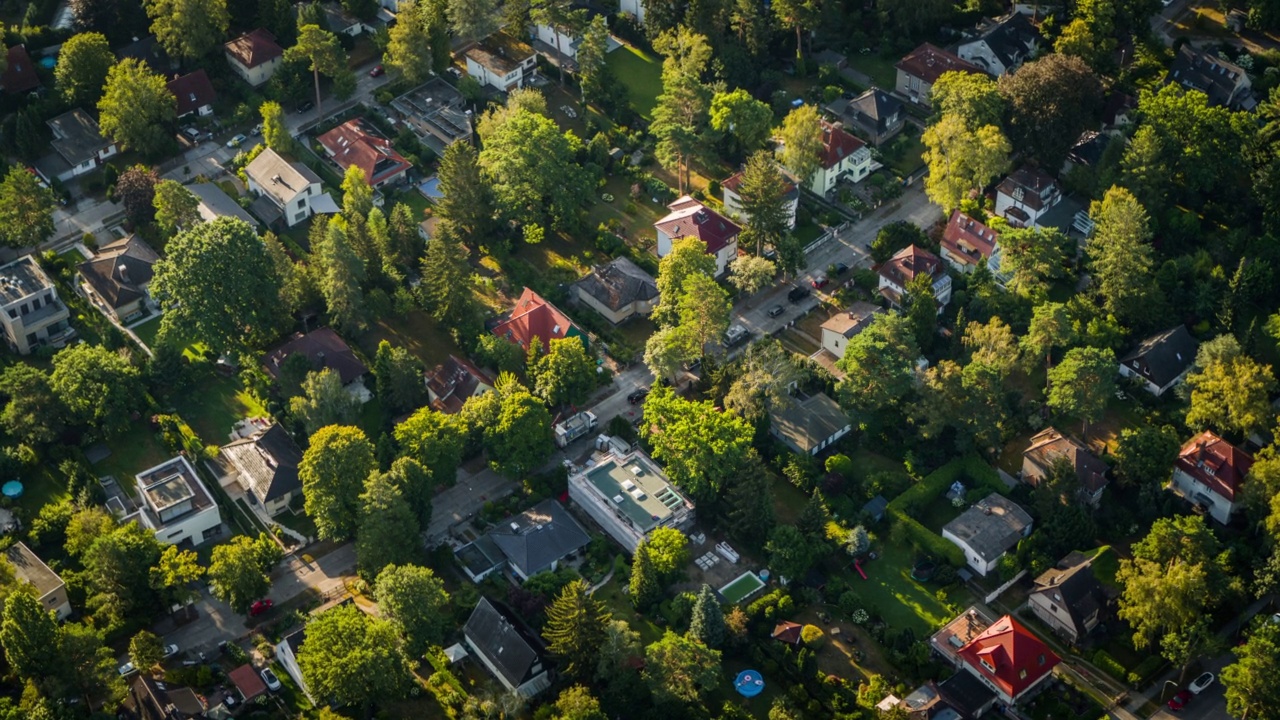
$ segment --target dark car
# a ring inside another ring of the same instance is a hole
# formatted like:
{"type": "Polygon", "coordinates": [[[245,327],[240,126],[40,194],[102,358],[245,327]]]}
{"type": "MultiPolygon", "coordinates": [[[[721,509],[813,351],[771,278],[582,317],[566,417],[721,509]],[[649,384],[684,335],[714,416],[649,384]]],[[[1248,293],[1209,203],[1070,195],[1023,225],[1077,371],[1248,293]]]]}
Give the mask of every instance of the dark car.
{"type": "Polygon", "coordinates": [[[270,598],[265,598],[253,603],[250,608],[249,613],[251,617],[260,615],[270,610],[274,604],[270,598]]]}
{"type": "Polygon", "coordinates": [[[647,396],[649,392],[649,388],[638,388],[627,395],[628,404],[634,405],[644,400],[647,396]]]}
{"type": "Polygon", "coordinates": [[[1182,690],[1171,699],[1167,704],[1168,708],[1173,711],[1179,711],[1186,707],[1190,702],[1194,696],[1190,690],[1182,690]]]}
{"type": "Polygon", "coordinates": [[[297,113],[304,113],[314,108],[314,102],[308,100],[299,105],[297,109],[297,113]]]}
{"type": "Polygon", "coordinates": [[[849,268],[848,264],[842,263],[837,263],[835,266],[835,274],[839,276],[843,275],[848,272],[849,268]]]}
{"type": "Polygon", "coordinates": [[[787,295],[789,301],[793,303],[798,303],[811,295],[811,290],[803,287],[795,287],[787,295]]]}
{"type": "Polygon", "coordinates": [[[767,313],[769,317],[776,317],[782,314],[785,310],[784,305],[778,304],[769,309],[767,313]]]}

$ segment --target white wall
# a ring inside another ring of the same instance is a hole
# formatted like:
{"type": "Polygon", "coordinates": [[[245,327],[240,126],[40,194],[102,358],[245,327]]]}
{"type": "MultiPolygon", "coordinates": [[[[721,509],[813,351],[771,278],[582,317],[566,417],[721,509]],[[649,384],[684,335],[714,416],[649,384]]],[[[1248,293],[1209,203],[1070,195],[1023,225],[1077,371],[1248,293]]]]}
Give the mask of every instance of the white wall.
{"type": "Polygon", "coordinates": [[[953,543],[963,551],[966,558],[966,562],[973,571],[984,577],[992,570],[996,567],[999,561],[998,557],[987,563],[963,541],[953,534],[945,528],[940,532],[943,538],[953,543]]]}
{"type": "Polygon", "coordinates": [[[1199,502],[1201,494],[1210,499],[1208,514],[1215,520],[1223,524],[1229,523],[1235,505],[1180,469],[1175,467],[1172,479],[1172,487],[1176,493],[1193,503],[1199,502]]]}

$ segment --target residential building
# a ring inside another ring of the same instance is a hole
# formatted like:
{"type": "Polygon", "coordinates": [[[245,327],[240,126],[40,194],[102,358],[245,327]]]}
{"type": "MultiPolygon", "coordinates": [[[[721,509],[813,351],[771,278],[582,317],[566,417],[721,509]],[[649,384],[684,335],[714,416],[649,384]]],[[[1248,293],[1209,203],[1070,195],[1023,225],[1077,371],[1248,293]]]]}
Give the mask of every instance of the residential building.
{"type": "Polygon", "coordinates": [[[669,213],[654,224],[657,237],[657,254],[660,259],[672,251],[675,240],[687,237],[696,237],[706,244],[706,252],[716,259],[715,275],[719,277],[725,273],[730,262],[737,257],[738,241],[742,228],[722,215],[689,196],[685,195],[668,205],[669,213]]]}
{"type": "Polygon", "coordinates": [[[996,188],[995,214],[1005,218],[1015,228],[1036,227],[1040,219],[1062,200],[1062,194],[1056,181],[1041,170],[1023,166],[1005,178],[996,188]]]}
{"type": "Polygon", "coordinates": [[[474,78],[483,86],[489,86],[503,92],[508,92],[531,82],[536,72],[536,53],[530,45],[504,32],[500,31],[474,44],[463,53],[468,74],[474,78]]]}
{"type": "Polygon", "coordinates": [[[7,61],[0,76],[0,87],[5,93],[16,94],[32,91],[42,85],[34,63],[23,44],[18,44],[8,48],[6,53],[7,61]]]}
{"type": "Polygon", "coordinates": [[[274,35],[265,29],[258,28],[224,44],[225,55],[233,71],[252,86],[257,87],[266,83],[283,63],[283,49],[276,43],[274,35]]]}
{"type": "Polygon", "coordinates": [[[574,337],[580,339],[589,348],[589,341],[586,334],[561,311],[530,288],[526,287],[515,305],[508,318],[498,323],[492,331],[496,336],[505,338],[527,351],[535,341],[539,342],[544,353],[549,351],[550,341],[574,337]]]}
{"type": "Polygon", "coordinates": [[[879,268],[879,291],[891,304],[895,308],[901,309],[908,284],[919,274],[924,274],[933,278],[932,288],[939,315],[951,299],[951,279],[939,257],[924,249],[913,244],[899,251],[879,268]]]}
{"type": "Polygon", "coordinates": [[[366,31],[367,27],[357,18],[349,13],[337,2],[328,2],[321,5],[328,25],[328,30],[337,35],[345,35],[349,37],[357,37],[366,31]]]}
{"type": "Polygon", "coordinates": [[[533,26],[532,35],[536,41],[554,50],[554,55],[544,52],[544,55],[548,55],[553,63],[558,61],[562,57],[570,61],[575,60],[581,40],[581,35],[567,34],[545,24],[538,23],[533,26]]]}
{"type": "Polygon", "coordinates": [[[980,24],[977,36],[958,45],[957,56],[981,68],[991,75],[997,77],[1011,73],[1036,54],[1040,49],[1044,39],[1040,32],[1024,14],[1015,11],[998,19],[987,19],[980,24]]]}
{"type": "Polygon", "coordinates": [[[1175,460],[1170,489],[1219,523],[1227,524],[1243,502],[1243,485],[1254,460],[1250,455],[1210,431],[1204,431],[1184,444],[1175,460]]]}
{"type": "Polygon", "coordinates": [[[267,692],[267,688],[258,671],[252,664],[244,664],[227,673],[227,678],[232,686],[240,695],[242,703],[248,703],[259,697],[264,696],[267,692]]]}
{"type": "Polygon", "coordinates": [[[645,0],[620,0],[620,11],[632,17],[639,26],[643,27],[645,19],[645,0]]]}
{"type": "Polygon", "coordinates": [[[1092,506],[1097,506],[1103,491],[1108,484],[1108,466],[1089,451],[1083,444],[1050,426],[1031,437],[1029,447],[1024,451],[1021,472],[1021,480],[1034,487],[1048,474],[1055,463],[1064,461],[1072,467],[1079,482],[1078,492],[1080,499],[1092,506]]]}
{"type": "MultiPolygon", "coordinates": [[[[734,220],[750,224],[750,215],[742,209],[740,190],[743,176],[742,172],[738,172],[721,182],[723,204],[727,215],[734,220]]],[[[787,228],[794,230],[796,222],[800,195],[799,189],[795,182],[783,171],[785,182],[782,193],[785,197],[785,210],[787,214],[787,228]]]]}
{"type": "Polygon", "coordinates": [[[1114,138],[1123,136],[1128,128],[1134,123],[1137,106],[1137,98],[1114,89],[1106,96],[1102,117],[1102,127],[1104,132],[1114,138]]]}
{"type": "Polygon", "coordinates": [[[1077,167],[1088,168],[1095,168],[1099,166],[1103,156],[1113,139],[1112,135],[1096,130],[1084,130],[1069,151],[1058,176],[1063,177],[1077,167]]]}
{"type": "Polygon", "coordinates": [[[770,433],[794,452],[814,456],[828,448],[851,431],[851,423],[848,416],[838,404],[824,393],[820,392],[804,398],[792,398],[792,402],[769,409],[770,433]]]}
{"type": "Polygon", "coordinates": [[[120,720],[190,720],[198,718],[205,718],[208,708],[204,699],[191,688],[161,681],[139,673],[130,679],[126,696],[123,700],[119,716],[120,720]]]}
{"type": "Polygon", "coordinates": [[[1033,696],[1047,686],[1053,669],[1061,660],[1046,644],[1007,614],[958,651],[963,668],[994,692],[998,700],[1007,705],[1014,705],[1033,696]]]}
{"type": "Polygon", "coordinates": [[[93,259],[81,263],[76,267],[81,280],[76,289],[116,322],[123,324],[139,317],[148,312],[152,304],[149,288],[159,256],[140,236],[132,235],[101,246],[93,259]]]}
{"type": "Polygon", "coordinates": [[[495,381],[489,374],[468,360],[451,354],[446,361],[425,374],[425,382],[428,392],[430,405],[435,411],[450,414],[458,413],[468,398],[480,396],[492,391],[495,381]]]}
{"type": "Polygon", "coordinates": [[[1028,603],[1034,614],[1057,634],[1073,645],[1078,643],[1096,627],[1104,615],[1109,603],[1107,594],[1095,575],[1090,560],[1080,553],[1072,553],[1057,564],[1055,568],[1049,569],[1035,579],[1035,587],[1028,599],[1028,603]]]}
{"type": "Polygon", "coordinates": [[[975,676],[964,670],[959,670],[950,677],[938,684],[938,693],[948,707],[955,711],[956,716],[949,718],[936,717],[931,720],[963,720],[969,718],[979,718],[996,706],[997,696],[990,688],[975,676]]]}
{"type": "Polygon", "coordinates": [[[569,497],[611,537],[627,550],[632,551],[657,527],[671,527],[684,531],[692,527],[695,517],[695,505],[672,485],[660,467],[642,451],[620,452],[617,448],[597,453],[595,465],[576,467],[569,478],[569,497]]]}
{"type": "Polygon", "coordinates": [[[620,256],[609,263],[598,267],[574,284],[578,300],[616,325],[636,315],[649,315],[657,305],[659,297],[655,278],[627,258],[620,256]]]}
{"type": "Polygon", "coordinates": [[[998,234],[991,228],[956,209],[952,214],[944,231],[940,244],[940,255],[953,269],[965,274],[971,273],[978,265],[985,264],[993,275],[1000,275],[1001,256],[998,241],[998,234]]]}
{"type": "Polygon", "coordinates": [[[267,226],[282,222],[287,227],[292,227],[305,221],[315,212],[337,212],[337,206],[327,194],[322,194],[320,178],[302,163],[287,161],[272,149],[267,148],[245,167],[249,190],[259,198],[251,208],[267,226]]]}
{"type": "Polygon", "coordinates": [[[469,577],[479,583],[492,572],[504,566],[522,582],[539,573],[556,570],[560,561],[575,554],[590,542],[590,537],[572,516],[555,499],[547,499],[522,513],[502,520],[483,537],[488,540],[469,552],[475,542],[459,549],[458,557],[469,577]]]}
{"type": "Polygon", "coordinates": [[[905,127],[905,114],[902,102],[888,92],[873,86],[859,95],[850,99],[839,99],[827,105],[826,110],[839,119],[846,128],[852,129],[865,138],[873,145],[880,146],[895,137],[905,127]]]}
{"type": "Polygon", "coordinates": [[[72,178],[92,171],[108,158],[118,153],[115,143],[103,137],[97,121],[83,110],[76,108],[45,122],[53,134],[51,146],[55,152],[40,159],[36,165],[49,177],[54,177],[64,182],[72,178]]]}
{"type": "Polygon", "coordinates": [[[205,117],[213,115],[213,104],[216,99],[216,93],[205,70],[201,69],[192,73],[174,78],[167,83],[167,87],[173,94],[177,102],[176,109],[176,115],[180,119],[194,113],[200,117],[205,117]]]}
{"type": "Polygon", "coordinates": [[[141,501],[135,516],[141,525],[151,530],[160,543],[176,545],[183,544],[198,545],[220,535],[222,531],[218,506],[186,457],[179,456],[146,470],[135,476],[137,494],[141,501]]]}
{"type": "Polygon", "coordinates": [[[1200,344],[1182,324],[1145,339],[1119,361],[1119,372],[1122,377],[1135,379],[1147,392],[1159,397],[1185,379],[1193,364],[1200,344]]]}
{"type": "Polygon", "coordinates": [[[789,645],[798,646],[802,643],[802,636],[803,625],[792,621],[782,620],[777,623],[771,634],[772,638],[789,645]]]}
{"type": "Polygon", "coordinates": [[[905,97],[911,102],[930,106],[930,94],[932,86],[943,73],[950,72],[963,72],[983,74],[983,69],[953,54],[928,43],[924,43],[907,55],[895,65],[896,73],[896,91],[898,95],[905,97]]]}
{"type": "Polygon", "coordinates": [[[855,184],[866,178],[871,173],[871,153],[866,143],[845,130],[839,125],[822,121],[823,147],[820,154],[818,167],[810,178],[808,185],[810,190],[816,194],[824,196],[834,191],[837,183],[844,178],[855,184]]]}
{"type": "Polygon", "coordinates": [[[221,448],[220,452],[236,470],[240,484],[247,496],[258,503],[268,516],[275,516],[286,510],[294,499],[302,496],[302,488],[298,473],[298,466],[303,453],[281,425],[273,422],[269,427],[244,438],[234,440],[221,448]]]}
{"type": "Polygon", "coordinates": [[[1250,77],[1243,68],[1222,58],[1207,50],[1199,49],[1187,42],[1179,48],[1165,80],[1166,84],[1176,83],[1188,90],[1196,90],[1206,94],[1210,105],[1226,107],[1235,111],[1251,111],[1258,105],[1252,90],[1250,77]]]}
{"type": "Polygon", "coordinates": [[[306,633],[305,626],[292,632],[275,645],[275,655],[276,661],[299,689],[314,705],[315,701],[308,688],[298,663],[298,656],[305,639],[306,633]]]}
{"type": "Polygon", "coordinates": [[[961,668],[962,662],[959,651],[995,623],[995,618],[981,607],[975,605],[968,608],[933,634],[929,639],[930,649],[952,667],[961,668]]]}
{"type": "Polygon", "coordinates": [[[163,77],[171,77],[179,70],[179,64],[172,60],[157,41],[154,35],[149,35],[133,41],[119,49],[116,54],[120,60],[132,58],[146,64],[149,69],[163,77]]]}
{"type": "Polygon", "coordinates": [[[5,557],[18,579],[30,584],[34,590],[35,597],[39,600],[43,610],[53,612],[59,621],[64,620],[71,615],[71,608],[64,581],[50,568],[21,540],[5,550],[5,557]]]}
{"type": "Polygon", "coordinates": [[[830,353],[837,359],[842,358],[847,347],[849,340],[870,325],[875,315],[884,312],[881,307],[864,301],[855,301],[847,311],[836,314],[821,324],[821,341],[822,349],[830,353]]]}
{"type": "Polygon", "coordinates": [[[958,546],[964,553],[968,566],[979,575],[985,576],[996,567],[1000,558],[1031,532],[1033,522],[1031,516],[1017,504],[997,493],[992,493],[971,507],[943,527],[941,534],[943,538],[958,546]]]}
{"type": "Polygon", "coordinates": [[[406,174],[412,166],[406,159],[397,152],[390,141],[385,138],[363,118],[356,118],[343,123],[316,138],[327,154],[344,172],[352,166],[360,167],[368,184],[375,189],[394,183],[403,182],[406,174]]]}
{"type": "Polygon", "coordinates": [[[28,354],[39,345],[50,345],[56,348],[62,348],[76,333],[68,324],[69,312],[59,297],[55,285],[31,255],[25,255],[0,267],[0,323],[10,349],[22,355],[28,354]]]}
{"type": "Polygon", "coordinates": [[[331,369],[338,373],[344,386],[351,387],[359,383],[363,389],[362,380],[368,369],[364,363],[332,328],[322,327],[305,334],[296,333],[287,341],[267,353],[263,361],[263,368],[274,381],[279,379],[280,369],[291,355],[301,354],[308,358],[311,371],[321,371],[331,369]]]}
{"type": "Polygon", "coordinates": [[[465,99],[454,87],[439,77],[434,77],[426,83],[394,99],[391,104],[396,114],[395,119],[410,128],[416,136],[436,153],[442,155],[447,146],[456,141],[470,141],[472,135],[471,112],[465,109],[465,99]]]}
{"type": "Polygon", "coordinates": [[[198,209],[201,219],[205,222],[211,222],[219,217],[232,217],[240,220],[252,226],[257,231],[260,226],[259,221],[251,215],[235,200],[228,195],[217,185],[211,182],[198,182],[185,186],[199,201],[198,209]]]}
{"type": "Polygon", "coordinates": [[[481,663],[507,690],[528,698],[535,696],[548,688],[551,683],[550,671],[545,655],[545,647],[539,637],[512,612],[500,604],[482,597],[463,628],[464,641],[472,653],[481,663]]]}

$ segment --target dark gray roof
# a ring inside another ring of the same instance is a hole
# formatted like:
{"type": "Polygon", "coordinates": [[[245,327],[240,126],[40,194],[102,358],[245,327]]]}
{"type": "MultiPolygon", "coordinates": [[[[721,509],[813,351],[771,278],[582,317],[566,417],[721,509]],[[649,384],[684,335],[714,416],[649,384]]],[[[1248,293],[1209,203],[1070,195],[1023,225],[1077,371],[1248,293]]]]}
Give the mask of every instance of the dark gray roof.
{"type": "Polygon", "coordinates": [[[473,576],[478,577],[500,566],[505,561],[505,556],[501,550],[487,534],[459,549],[456,553],[457,558],[473,576]]]}
{"type": "Polygon", "coordinates": [[[516,568],[527,577],[542,571],[549,570],[552,564],[588,544],[591,539],[573,517],[555,500],[549,499],[518,515],[502,521],[488,536],[516,568]]]}
{"type": "Polygon", "coordinates": [[[1037,28],[1022,13],[1015,12],[996,20],[983,31],[979,38],[985,42],[1006,69],[1012,70],[1031,56],[1042,40],[1042,36],[1037,28]]]}
{"type": "Polygon", "coordinates": [[[889,130],[889,120],[901,113],[903,107],[901,102],[888,93],[876,87],[872,87],[850,101],[841,114],[842,117],[853,122],[857,125],[881,132],[889,130]]]}
{"type": "Polygon", "coordinates": [[[793,448],[801,452],[809,452],[827,439],[836,434],[850,424],[849,418],[836,402],[821,392],[801,401],[791,403],[783,407],[770,410],[771,429],[773,433],[793,448]]]}
{"type": "Polygon", "coordinates": [[[615,311],[634,302],[652,300],[659,297],[655,279],[629,259],[624,257],[619,257],[608,264],[597,268],[591,273],[574,284],[579,290],[593,297],[606,307],[615,311]]]}
{"type": "Polygon", "coordinates": [[[231,442],[222,448],[222,453],[227,456],[248,482],[252,492],[263,503],[279,498],[302,487],[297,473],[302,454],[295,442],[279,424],[274,424],[265,430],[252,436],[231,442]]]}
{"type": "Polygon", "coordinates": [[[132,235],[127,238],[115,241],[100,248],[97,256],[78,265],[77,270],[98,296],[113,308],[120,308],[145,296],[145,286],[152,280],[154,265],[159,259],[157,253],[138,236],[132,235]]]}
{"type": "Polygon", "coordinates": [[[46,121],[54,136],[51,146],[72,166],[77,166],[95,157],[97,153],[113,144],[102,136],[98,123],[87,112],[77,108],[46,121]]]}
{"type": "Polygon", "coordinates": [[[1166,83],[1176,82],[1185,88],[1198,90],[1204,93],[1212,105],[1229,106],[1235,109],[1251,110],[1256,104],[1251,92],[1248,75],[1242,67],[1185,43],[1179,50],[1166,79],[1166,83]]]}
{"type": "Polygon", "coordinates": [[[943,529],[966,543],[975,553],[988,562],[997,558],[1017,544],[1024,530],[1032,524],[1032,517],[1017,504],[997,493],[988,496],[945,525],[943,529]]]}
{"type": "MultiPolygon", "coordinates": [[[[227,194],[217,185],[211,182],[189,184],[185,188],[196,196],[200,203],[199,212],[204,221],[211,222],[219,217],[234,217],[242,220],[256,229],[259,225],[258,221],[251,215],[237,202],[227,194]]],[[[268,201],[269,205],[279,213],[279,209],[268,201]]]]}
{"type": "Polygon", "coordinates": [[[1085,635],[1088,630],[1084,625],[1084,621],[1105,604],[1105,591],[1095,576],[1090,562],[1077,556],[1078,561],[1073,561],[1072,556],[1066,559],[1055,568],[1049,570],[1036,578],[1034,594],[1042,594],[1050,596],[1054,603],[1066,609],[1074,625],[1077,638],[1085,635]]]}
{"type": "Polygon", "coordinates": [[[13,568],[17,577],[29,583],[36,589],[38,598],[42,598],[64,585],[63,580],[20,540],[4,552],[7,560],[13,568]]]}
{"type": "Polygon", "coordinates": [[[1092,130],[1086,130],[1080,137],[1068,153],[1068,157],[1074,164],[1092,167],[1099,163],[1111,140],[1111,135],[1092,130]]]}
{"type": "Polygon", "coordinates": [[[1189,332],[1183,324],[1145,339],[1133,350],[1121,359],[1120,363],[1128,366],[1142,377],[1163,388],[1173,381],[1191,366],[1197,354],[1199,343],[1189,332]]]}
{"type": "Polygon", "coordinates": [[[883,517],[884,512],[887,508],[888,500],[881,495],[877,495],[863,506],[862,511],[868,514],[877,520],[883,517]]]}
{"type": "Polygon", "coordinates": [[[503,606],[482,597],[464,627],[464,637],[474,651],[484,656],[498,671],[511,687],[518,687],[534,677],[540,672],[542,644],[533,632],[503,606]]]}
{"type": "Polygon", "coordinates": [[[961,669],[952,676],[938,685],[939,693],[944,701],[966,718],[975,717],[986,710],[996,697],[994,692],[968,671],[961,669]]]}
{"type": "Polygon", "coordinates": [[[299,653],[301,648],[305,641],[306,634],[305,626],[295,631],[284,638],[282,642],[286,643],[296,658],[299,653]]]}

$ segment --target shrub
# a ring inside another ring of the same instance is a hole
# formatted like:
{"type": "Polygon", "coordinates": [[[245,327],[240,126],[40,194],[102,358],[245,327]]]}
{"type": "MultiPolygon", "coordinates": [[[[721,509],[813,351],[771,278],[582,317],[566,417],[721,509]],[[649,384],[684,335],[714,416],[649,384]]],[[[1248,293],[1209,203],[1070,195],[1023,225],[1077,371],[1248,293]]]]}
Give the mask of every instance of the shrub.
{"type": "Polygon", "coordinates": [[[1127,674],[1125,668],[1105,650],[1099,649],[1094,654],[1092,658],[1093,664],[1106,673],[1119,681],[1124,682],[1127,678],[1127,674]]]}
{"type": "Polygon", "coordinates": [[[805,624],[801,631],[801,638],[802,642],[812,645],[821,639],[824,635],[823,631],[815,625],[809,624],[805,624]]]}
{"type": "Polygon", "coordinates": [[[958,568],[965,564],[964,552],[957,546],[931,531],[899,509],[894,509],[891,504],[890,514],[893,519],[892,533],[894,538],[909,543],[918,551],[931,556],[941,558],[958,568]]]}

